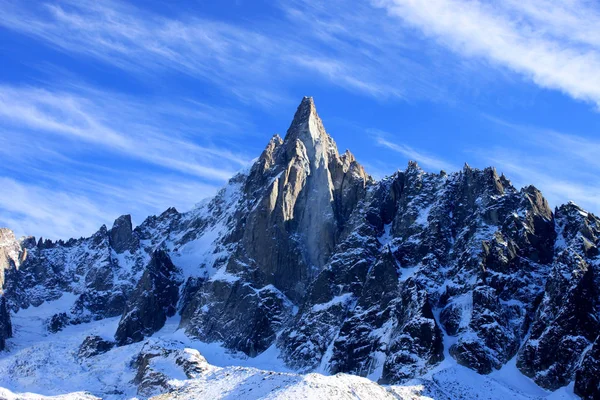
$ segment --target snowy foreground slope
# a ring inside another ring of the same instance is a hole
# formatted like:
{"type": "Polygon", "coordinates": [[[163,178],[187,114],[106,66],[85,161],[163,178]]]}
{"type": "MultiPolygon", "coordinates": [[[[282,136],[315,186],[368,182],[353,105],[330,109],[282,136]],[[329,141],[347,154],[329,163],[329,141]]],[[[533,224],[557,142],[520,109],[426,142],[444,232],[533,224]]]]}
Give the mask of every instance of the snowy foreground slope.
{"type": "Polygon", "coordinates": [[[540,191],[530,185],[519,190],[493,168],[476,169],[466,165],[458,172],[425,173],[415,162],[379,181],[372,179],[349,151],[340,153],[334,140],[327,134],[312,99],[304,97],[284,138],[275,135],[249,170],[239,173],[214,197],[183,213],[171,208],[134,226],[128,214],[117,218],[111,228],[103,226],[90,237],[57,242],[29,237],[17,239],[9,229],[0,227],[0,386],[4,397],[47,395],[95,396],[102,398],[149,398],[158,394],[168,398],[352,398],[463,398],[516,399],[581,397],[587,400],[600,398],[600,220],[571,202],[552,210],[540,191]]]}
{"type": "Polygon", "coordinates": [[[568,388],[552,393],[543,390],[521,374],[512,364],[488,376],[482,376],[451,361],[443,364],[424,377],[402,385],[382,386],[368,379],[345,374],[327,376],[315,373],[303,375],[291,372],[277,357],[279,353],[273,348],[255,359],[225,350],[219,345],[203,343],[189,338],[179,329],[176,319],[169,320],[161,330],[145,341],[112,349],[105,353],[81,360],[78,355],[80,345],[86,337],[94,334],[111,340],[120,318],[113,318],[72,326],[56,334],[48,334],[45,325],[46,320],[58,310],[75,301],[75,296],[66,295],[61,298],[17,313],[13,319],[16,339],[9,339],[10,354],[0,359],[0,399],[112,399],[135,398],[176,399],[433,399],[569,399],[576,398],[568,388]],[[198,371],[194,377],[188,377],[172,355],[157,355],[145,373],[146,381],[141,395],[137,385],[131,383],[141,369],[134,364],[140,354],[160,354],[155,349],[163,349],[184,354],[191,359],[197,359],[198,371]],[[198,354],[207,355],[205,359],[198,354]]]}

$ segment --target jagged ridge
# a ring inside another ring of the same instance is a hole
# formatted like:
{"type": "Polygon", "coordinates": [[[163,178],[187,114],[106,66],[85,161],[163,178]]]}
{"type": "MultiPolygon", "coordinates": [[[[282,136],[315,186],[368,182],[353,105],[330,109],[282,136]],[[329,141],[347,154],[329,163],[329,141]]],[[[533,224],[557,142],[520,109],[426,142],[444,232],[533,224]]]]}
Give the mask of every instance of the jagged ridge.
{"type": "Polygon", "coordinates": [[[181,314],[180,326],[190,335],[255,356],[276,345],[289,366],[302,371],[347,372],[391,384],[422,375],[448,357],[485,375],[516,357],[519,369],[542,386],[553,390],[575,380],[575,392],[590,399],[599,392],[597,378],[588,371],[596,367],[600,310],[598,263],[599,220],[571,203],[552,211],[540,192],[532,186],[519,190],[492,168],[477,170],[467,166],[457,173],[426,174],[416,163],[376,183],[349,152],[340,155],[333,139],[326,132],[310,97],[303,99],[284,139],[274,136],[250,171],[235,176],[215,198],[184,214],[172,208],[132,229],[130,216],[119,217],[110,230],[103,226],[93,237],[56,243],[28,238],[17,241],[8,230],[1,231],[0,260],[4,297],[13,312],[60,297],[66,291],[79,296],[71,308],[47,321],[51,331],[70,325],[123,314],[116,341],[120,344],[138,341],[158,330],[175,310],[181,314]],[[163,288],[157,301],[143,300],[150,288],[163,288]]]}

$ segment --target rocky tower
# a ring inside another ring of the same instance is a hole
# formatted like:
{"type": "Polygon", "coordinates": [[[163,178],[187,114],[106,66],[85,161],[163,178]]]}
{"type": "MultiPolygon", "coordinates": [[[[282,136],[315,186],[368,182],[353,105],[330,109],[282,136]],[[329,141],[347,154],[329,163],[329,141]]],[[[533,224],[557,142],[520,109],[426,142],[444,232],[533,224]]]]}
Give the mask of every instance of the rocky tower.
{"type": "Polygon", "coordinates": [[[249,260],[253,260],[265,283],[273,284],[295,303],[301,299],[309,282],[321,270],[334,250],[339,237],[350,214],[358,202],[366,193],[366,187],[372,180],[349,152],[340,156],[334,141],[326,132],[318,115],[312,98],[305,97],[299,107],[284,139],[275,136],[252,169],[245,183],[245,195],[254,206],[245,223],[238,226],[242,237],[242,247],[249,260]]]}
{"type": "Polygon", "coordinates": [[[291,317],[294,306],[299,306],[311,281],[322,269],[334,251],[349,217],[373,181],[349,152],[340,155],[332,138],[327,134],[317,113],[312,98],[307,97],[301,102],[285,138],[273,137],[246,177],[235,178],[241,188],[240,198],[235,210],[230,234],[224,240],[224,245],[233,249],[223,269],[231,276],[230,280],[208,281],[198,288],[190,307],[184,308],[186,327],[190,333],[209,338],[225,338],[225,343],[249,354],[259,353],[271,345],[282,323],[291,317]],[[240,330],[229,329],[232,320],[240,330]]]}
{"type": "Polygon", "coordinates": [[[575,392],[590,400],[598,397],[600,294],[600,220],[571,203],[552,210],[536,187],[516,188],[493,168],[480,170],[466,166],[458,172],[434,174],[423,171],[415,162],[379,182],[373,181],[349,152],[340,155],[333,139],[326,132],[310,97],[303,99],[284,138],[274,136],[249,172],[236,175],[214,198],[183,214],[171,208],[134,228],[128,215],[118,218],[110,230],[104,226],[89,238],[55,242],[25,238],[17,241],[9,230],[0,230],[0,269],[4,294],[0,311],[0,339],[10,336],[10,313],[73,293],[78,300],[48,321],[50,331],[100,318],[123,316],[116,338],[120,345],[138,341],[160,329],[167,317],[179,312],[186,334],[254,356],[276,345],[287,364],[296,370],[353,373],[386,383],[398,383],[423,375],[446,358],[486,375],[516,357],[518,369],[549,390],[574,382],[575,392]]]}

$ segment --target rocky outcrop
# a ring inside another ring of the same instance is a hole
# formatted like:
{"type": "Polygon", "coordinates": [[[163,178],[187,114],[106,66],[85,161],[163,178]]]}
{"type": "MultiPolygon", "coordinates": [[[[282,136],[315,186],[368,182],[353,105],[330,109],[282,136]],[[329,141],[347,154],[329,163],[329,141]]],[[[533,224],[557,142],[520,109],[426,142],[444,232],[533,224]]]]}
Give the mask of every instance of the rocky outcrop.
{"type": "Polygon", "coordinates": [[[27,258],[27,252],[26,248],[23,248],[11,230],[6,228],[0,228],[0,287],[4,287],[5,275],[5,271],[7,270],[20,268],[21,263],[27,258]]]}
{"type": "Polygon", "coordinates": [[[130,215],[123,215],[116,219],[109,233],[109,241],[112,248],[116,253],[120,254],[126,251],[134,252],[139,247],[139,239],[137,233],[133,231],[131,217],[130,215]]]}
{"type": "Polygon", "coordinates": [[[295,320],[281,335],[280,346],[285,357],[292,366],[308,370],[319,368],[333,372],[348,372],[378,379],[382,382],[398,382],[420,375],[443,359],[443,333],[454,337],[455,345],[446,350],[461,363],[482,373],[488,373],[501,366],[516,354],[527,323],[526,317],[536,306],[534,299],[541,293],[546,267],[538,265],[540,260],[547,262],[553,257],[545,247],[554,241],[554,220],[551,210],[533,187],[518,191],[492,169],[474,170],[467,166],[461,172],[449,175],[424,173],[415,163],[410,163],[407,169],[377,184],[370,192],[349,222],[347,235],[329,264],[312,285],[306,300],[295,320]]]}
{"type": "Polygon", "coordinates": [[[147,341],[144,345],[135,360],[133,365],[137,372],[133,382],[138,388],[138,394],[147,397],[151,396],[155,394],[168,392],[176,388],[169,383],[172,379],[173,371],[165,368],[167,366],[171,368],[180,370],[183,375],[189,379],[195,378],[200,374],[209,370],[210,366],[204,357],[196,350],[182,347],[180,343],[171,343],[156,341],[147,341]]]}
{"type": "Polygon", "coordinates": [[[324,266],[333,252],[349,216],[366,192],[366,188],[372,181],[350,153],[340,155],[332,138],[327,134],[317,113],[312,98],[304,98],[297,111],[284,140],[277,137],[273,138],[257,163],[253,166],[245,183],[244,192],[251,211],[236,228],[236,233],[233,237],[240,239],[238,258],[243,262],[229,265],[231,272],[245,272],[247,265],[255,269],[259,279],[265,284],[272,284],[295,303],[301,300],[309,283],[324,266]],[[239,271],[239,265],[244,266],[244,271],[239,271]]]}
{"type": "Polygon", "coordinates": [[[191,312],[192,316],[187,324],[187,330],[194,335],[210,342],[217,341],[222,342],[226,347],[240,351],[252,357],[261,353],[272,345],[285,322],[293,312],[293,304],[279,291],[272,285],[257,289],[239,279],[234,281],[216,280],[204,283],[192,302],[187,305],[182,316],[183,319],[187,318],[186,312],[191,312]]]}
{"type": "MultiPolygon", "coordinates": [[[[139,274],[147,257],[139,251],[134,255],[117,257],[110,244],[109,231],[103,226],[90,238],[72,239],[66,242],[61,241],[53,242],[47,240],[36,244],[34,238],[26,238],[19,242],[23,253],[26,254],[18,268],[10,268],[5,271],[4,289],[10,306],[14,311],[31,306],[40,306],[43,302],[56,300],[66,293],[74,293],[79,297],[69,310],[65,310],[67,324],[76,324],[93,320],[121,315],[124,309],[126,299],[139,278],[139,274]]],[[[66,319],[61,315],[57,315],[56,319],[66,319]]]]}
{"type": "Polygon", "coordinates": [[[162,328],[168,317],[175,315],[177,303],[179,299],[179,287],[182,282],[179,269],[173,265],[167,253],[161,250],[157,250],[153,253],[150,261],[135,290],[129,300],[118,327],[115,338],[118,345],[123,345],[140,341],[162,328]]]}
{"type": "Polygon", "coordinates": [[[85,338],[79,348],[78,353],[78,358],[88,358],[103,354],[109,351],[115,346],[115,342],[103,339],[102,337],[94,335],[85,338]]]}
{"type": "Polygon", "coordinates": [[[577,369],[575,376],[574,390],[575,394],[579,395],[583,400],[596,400],[600,395],[600,334],[594,342],[592,346],[587,348],[584,352],[581,362],[577,369]]]}

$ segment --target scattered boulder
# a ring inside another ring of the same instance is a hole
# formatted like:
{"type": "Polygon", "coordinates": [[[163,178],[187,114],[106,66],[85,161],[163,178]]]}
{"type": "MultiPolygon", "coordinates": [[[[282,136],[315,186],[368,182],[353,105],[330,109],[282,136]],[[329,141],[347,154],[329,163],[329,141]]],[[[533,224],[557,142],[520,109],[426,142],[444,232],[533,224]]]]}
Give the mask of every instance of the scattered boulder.
{"type": "Polygon", "coordinates": [[[144,345],[133,363],[133,367],[137,370],[136,375],[132,383],[136,384],[138,388],[138,394],[144,396],[150,396],[170,391],[175,388],[168,384],[170,380],[175,379],[182,380],[195,378],[200,374],[208,370],[210,366],[206,360],[196,349],[184,348],[182,343],[157,341],[148,341],[144,345]]]}
{"type": "Polygon", "coordinates": [[[47,327],[48,331],[52,333],[56,333],[63,330],[66,326],[70,324],[71,319],[67,313],[63,312],[62,313],[58,313],[52,316],[47,323],[47,327]]]}
{"type": "Polygon", "coordinates": [[[103,354],[107,352],[113,348],[116,344],[115,342],[106,340],[99,336],[92,335],[85,338],[79,348],[78,355],[79,358],[88,358],[103,354]]]}

